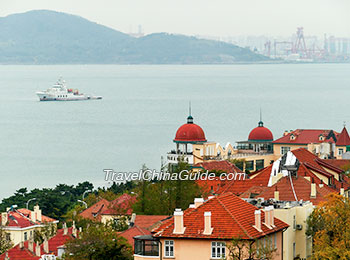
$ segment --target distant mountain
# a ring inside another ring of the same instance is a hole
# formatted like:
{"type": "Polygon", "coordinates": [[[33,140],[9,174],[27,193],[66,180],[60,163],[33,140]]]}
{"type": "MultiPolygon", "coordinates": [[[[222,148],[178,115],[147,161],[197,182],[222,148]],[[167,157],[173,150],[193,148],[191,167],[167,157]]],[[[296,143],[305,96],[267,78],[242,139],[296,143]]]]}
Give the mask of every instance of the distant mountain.
{"type": "Polygon", "coordinates": [[[140,38],[135,38],[123,33],[87,20],[78,16],[46,10],[37,10],[0,18],[0,63],[56,64],[88,63],[143,64],[193,64],[216,63],[257,62],[269,60],[267,57],[254,53],[247,49],[230,44],[216,41],[203,40],[192,37],[162,33],[153,34],[140,38]]]}

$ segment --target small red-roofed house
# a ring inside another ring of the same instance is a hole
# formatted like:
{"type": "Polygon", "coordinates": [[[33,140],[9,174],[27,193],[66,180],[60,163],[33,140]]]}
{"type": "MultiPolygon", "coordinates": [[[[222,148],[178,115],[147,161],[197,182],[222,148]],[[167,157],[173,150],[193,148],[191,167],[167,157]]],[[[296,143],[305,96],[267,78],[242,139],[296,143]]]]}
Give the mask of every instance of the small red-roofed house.
{"type": "Polygon", "coordinates": [[[24,242],[34,235],[34,230],[40,230],[43,226],[51,224],[56,225],[59,221],[43,215],[42,214],[41,210],[37,204],[33,211],[26,209],[17,209],[12,207],[8,208],[6,212],[1,213],[0,222],[2,228],[8,235],[8,239],[10,239],[14,245],[24,242]]]}
{"type": "Polygon", "coordinates": [[[163,250],[160,253],[164,258],[185,259],[199,260],[206,259],[221,259],[226,258],[229,254],[229,246],[233,238],[237,238],[252,243],[266,243],[265,239],[269,239],[276,248],[276,252],[273,259],[282,259],[282,232],[289,227],[287,224],[278,219],[273,216],[273,209],[270,207],[263,211],[236,196],[231,193],[227,193],[222,195],[216,196],[202,203],[197,203],[186,210],[176,209],[173,217],[163,223],[152,231],[153,236],[141,236],[135,237],[135,252],[134,259],[139,260],[149,253],[154,253],[150,259],[159,259],[159,250],[163,250]],[[155,240],[159,240],[161,245],[158,249],[158,256],[155,256],[156,251],[155,240]]]}
{"type": "Polygon", "coordinates": [[[90,207],[83,211],[80,215],[81,217],[89,219],[94,221],[98,221],[103,223],[107,223],[109,221],[120,218],[121,216],[125,216],[130,217],[132,213],[132,207],[136,200],[136,196],[127,194],[125,193],[120,196],[113,201],[109,201],[105,199],[102,199],[90,207]]]}
{"type": "Polygon", "coordinates": [[[274,154],[279,157],[286,153],[286,152],[301,148],[305,148],[319,157],[323,159],[333,158],[342,159],[342,154],[350,150],[350,138],[348,133],[346,127],[344,127],[341,133],[331,130],[309,129],[298,129],[293,131],[287,132],[280,138],[274,141],[273,140],[273,144],[274,154]]]}

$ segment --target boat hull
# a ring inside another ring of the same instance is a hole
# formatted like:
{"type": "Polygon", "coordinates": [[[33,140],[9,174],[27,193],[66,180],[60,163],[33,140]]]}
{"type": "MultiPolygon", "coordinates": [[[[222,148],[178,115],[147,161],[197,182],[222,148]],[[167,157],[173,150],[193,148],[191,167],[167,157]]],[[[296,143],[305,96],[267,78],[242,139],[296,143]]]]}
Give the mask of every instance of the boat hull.
{"type": "Polygon", "coordinates": [[[46,93],[42,92],[38,92],[36,93],[39,98],[40,101],[76,101],[89,100],[93,100],[102,99],[102,97],[100,96],[79,95],[71,95],[67,97],[60,97],[46,93]]]}

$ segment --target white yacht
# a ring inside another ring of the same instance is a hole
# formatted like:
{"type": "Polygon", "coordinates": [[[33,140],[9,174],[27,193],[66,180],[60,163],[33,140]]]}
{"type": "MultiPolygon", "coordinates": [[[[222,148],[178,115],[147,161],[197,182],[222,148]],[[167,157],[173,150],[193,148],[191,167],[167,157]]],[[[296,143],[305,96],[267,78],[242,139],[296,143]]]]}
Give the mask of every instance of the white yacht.
{"type": "Polygon", "coordinates": [[[100,96],[94,96],[88,95],[81,93],[76,89],[70,89],[66,87],[65,81],[61,78],[57,81],[57,83],[53,85],[53,87],[43,91],[36,92],[41,102],[42,101],[72,101],[83,100],[98,99],[102,99],[102,97],[100,96]]]}

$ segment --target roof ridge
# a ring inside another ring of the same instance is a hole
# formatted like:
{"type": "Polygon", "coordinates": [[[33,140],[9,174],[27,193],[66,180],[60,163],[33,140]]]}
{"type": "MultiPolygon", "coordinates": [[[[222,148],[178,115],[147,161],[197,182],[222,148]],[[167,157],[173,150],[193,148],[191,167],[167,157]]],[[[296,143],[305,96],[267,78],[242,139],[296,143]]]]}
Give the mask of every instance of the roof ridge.
{"type": "MultiPolygon", "coordinates": [[[[223,208],[224,208],[226,212],[227,211],[232,218],[240,227],[249,238],[253,239],[252,235],[251,237],[250,235],[246,229],[241,225],[239,221],[237,221],[233,214],[230,212],[219,198],[220,197],[215,197],[223,208]]],[[[224,195],[228,196],[233,196],[233,194],[231,193],[227,193],[222,196],[226,196],[224,195]]]]}

